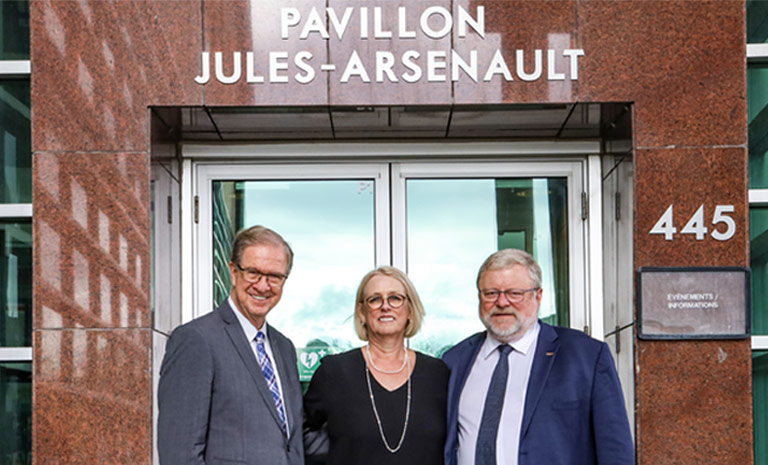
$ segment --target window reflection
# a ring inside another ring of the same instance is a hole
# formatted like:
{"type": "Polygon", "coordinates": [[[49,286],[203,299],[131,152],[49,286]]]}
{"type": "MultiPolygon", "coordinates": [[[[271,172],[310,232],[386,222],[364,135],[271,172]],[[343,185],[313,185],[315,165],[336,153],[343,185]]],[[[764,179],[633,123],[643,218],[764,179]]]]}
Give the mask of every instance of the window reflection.
{"type": "Polygon", "coordinates": [[[768,460],[768,442],[766,438],[768,434],[768,351],[755,351],[752,355],[753,379],[754,425],[755,463],[766,463],[768,460]]]}
{"type": "Polygon", "coordinates": [[[31,156],[30,133],[30,101],[29,80],[0,80],[0,161],[0,203],[31,203],[31,156]]]}
{"type": "Polygon", "coordinates": [[[297,348],[312,346],[328,347],[332,351],[342,351],[359,345],[359,341],[353,330],[352,317],[357,286],[363,275],[375,266],[374,207],[373,180],[353,180],[214,182],[214,260],[216,270],[214,280],[216,305],[226,298],[231,287],[228,264],[232,239],[237,230],[256,224],[262,224],[278,232],[288,241],[295,253],[294,268],[286,282],[282,300],[269,316],[270,324],[288,333],[297,348]]]}
{"type": "Polygon", "coordinates": [[[749,151],[749,188],[768,188],[768,142],[768,68],[764,65],[752,65],[748,67],[747,77],[748,81],[749,151]]]}
{"type": "Polygon", "coordinates": [[[747,43],[763,43],[768,42],[768,3],[764,0],[747,0],[746,4],[747,16],[747,43]]]}
{"type": "MultiPolygon", "coordinates": [[[[406,212],[392,212],[405,215],[407,240],[407,272],[419,291],[427,313],[422,330],[410,343],[418,350],[437,356],[462,339],[483,328],[477,315],[476,272],[483,260],[497,249],[514,247],[526,250],[538,260],[543,270],[544,295],[539,316],[550,324],[569,326],[568,232],[567,225],[567,180],[563,178],[504,178],[466,179],[408,179],[406,183],[406,212]]],[[[231,285],[228,264],[231,244],[236,230],[261,223],[282,234],[296,252],[294,268],[286,283],[282,301],[269,317],[270,322],[290,336],[298,349],[301,379],[308,380],[321,357],[326,353],[346,350],[360,345],[352,324],[355,291],[362,276],[375,266],[374,197],[374,180],[352,180],[280,181],[230,181],[213,183],[213,214],[214,306],[227,298],[231,285]]]]}
{"type": "Polygon", "coordinates": [[[12,465],[31,464],[31,363],[22,363],[2,362],[0,366],[0,432],[0,463],[12,465]]]}
{"type": "Polygon", "coordinates": [[[30,2],[27,0],[4,0],[0,2],[0,60],[28,60],[30,57],[29,8],[30,2]]]}
{"type": "Polygon", "coordinates": [[[32,294],[32,246],[31,223],[27,222],[22,223],[0,222],[0,303],[2,307],[2,314],[0,318],[0,346],[31,346],[32,294]]]}
{"type": "Polygon", "coordinates": [[[750,212],[750,246],[752,302],[752,333],[758,335],[768,335],[768,208],[751,207],[750,212]]]}
{"type": "Polygon", "coordinates": [[[476,274],[480,265],[488,255],[502,248],[518,248],[530,252],[542,266],[544,294],[539,316],[548,323],[569,326],[568,287],[566,190],[567,180],[558,178],[510,179],[411,179],[407,181],[407,221],[408,273],[418,289],[428,315],[421,333],[414,338],[414,348],[439,356],[454,344],[472,333],[483,329],[477,315],[476,274]]]}

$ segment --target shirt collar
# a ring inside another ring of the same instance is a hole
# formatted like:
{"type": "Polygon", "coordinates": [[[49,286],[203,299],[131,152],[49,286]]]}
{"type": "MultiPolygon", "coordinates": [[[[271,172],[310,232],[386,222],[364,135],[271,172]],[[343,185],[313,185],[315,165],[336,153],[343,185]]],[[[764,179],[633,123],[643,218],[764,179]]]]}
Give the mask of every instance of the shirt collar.
{"type": "Polygon", "coordinates": [[[263,332],[265,336],[265,341],[268,341],[268,333],[266,321],[261,329],[256,328],[239,310],[230,296],[227,300],[243,330],[249,342],[253,341],[259,331],[263,332]]]}
{"type": "MultiPolygon", "coordinates": [[[[537,319],[536,323],[518,340],[508,343],[516,351],[526,355],[533,343],[537,338],[540,330],[540,325],[537,319]]],[[[497,340],[490,332],[486,332],[486,338],[480,350],[480,356],[485,359],[486,359],[497,350],[497,347],[503,343],[497,340]]]]}

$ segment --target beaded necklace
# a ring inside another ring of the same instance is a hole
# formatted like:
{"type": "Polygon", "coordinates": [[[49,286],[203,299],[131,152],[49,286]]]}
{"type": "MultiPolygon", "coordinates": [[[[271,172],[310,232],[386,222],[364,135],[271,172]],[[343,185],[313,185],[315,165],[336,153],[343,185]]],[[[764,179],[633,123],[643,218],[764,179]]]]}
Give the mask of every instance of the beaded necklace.
{"type": "MultiPolygon", "coordinates": [[[[409,421],[411,402],[411,381],[410,362],[406,351],[406,364],[408,368],[407,391],[407,396],[406,411],[403,429],[397,446],[393,448],[389,445],[383,431],[382,424],[377,409],[371,384],[370,373],[367,360],[365,366],[366,378],[369,396],[381,438],[387,450],[394,455],[401,447],[404,441],[409,421]]],[[[368,359],[371,361],[369,353],[368,359]]],[[[398,372],[402,370],[401,368],[398,372]]]]}

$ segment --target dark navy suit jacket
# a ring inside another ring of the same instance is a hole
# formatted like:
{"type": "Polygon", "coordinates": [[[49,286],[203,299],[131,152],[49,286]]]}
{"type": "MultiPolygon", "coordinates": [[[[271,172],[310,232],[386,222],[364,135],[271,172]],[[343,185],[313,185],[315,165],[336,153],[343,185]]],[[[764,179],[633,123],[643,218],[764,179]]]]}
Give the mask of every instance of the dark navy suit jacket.
{"type": "MultiPolygon", "coordinates": [[[[530,375],[524,407],[519,446],[519,465],[631,465],[635,463],[634,448],[619,381],[608,346],[578,331],[548,325],[540,321],[541,326],[530,375]]],[[[448,398],[448,430],[445,449],[445,465],[456,465],[458,442],[458,409],[460,396],[474,361],[487,335],[482,331],[466,339],[445,353],[443,359],[451,371],[448,398]]]]}

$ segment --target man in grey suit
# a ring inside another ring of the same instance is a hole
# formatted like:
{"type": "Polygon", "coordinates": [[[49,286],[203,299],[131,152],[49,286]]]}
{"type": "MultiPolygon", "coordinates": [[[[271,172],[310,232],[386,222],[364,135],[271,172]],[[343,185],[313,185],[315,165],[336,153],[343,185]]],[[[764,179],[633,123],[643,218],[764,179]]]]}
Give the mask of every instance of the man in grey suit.
{"type": "Polygon", "coordinates": [[[302,395],[298,378],[295,349],[291,341],[265,322],[267,314],[280,300],[284,283],[292,267],[293,252],[280,235],[262,226],[255,226],[238,233],[234,241],[230,265],[232,288],[229,298],[214,311],[175,329],[168,341],[160,373],[159,390],[158,450],[161,465],[243,464],[248,465],[300,465],[304,463],[302,439],[302,395]]]}

